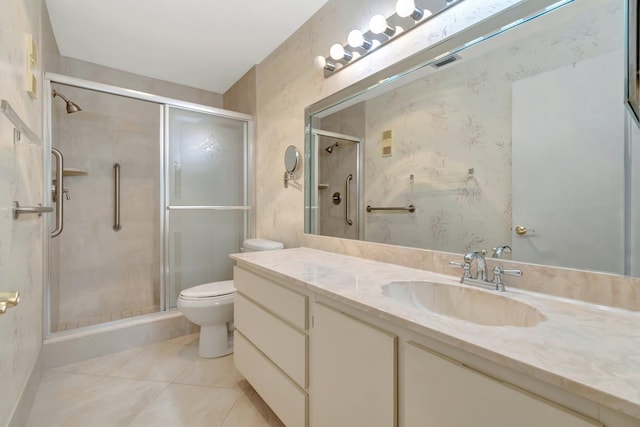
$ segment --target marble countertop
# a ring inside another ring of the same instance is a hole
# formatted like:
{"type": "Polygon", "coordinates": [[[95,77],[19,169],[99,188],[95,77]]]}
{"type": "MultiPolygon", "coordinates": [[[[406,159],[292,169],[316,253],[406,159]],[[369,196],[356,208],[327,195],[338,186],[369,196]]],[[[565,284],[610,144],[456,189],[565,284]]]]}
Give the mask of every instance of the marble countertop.
{"type": "Polygon", "coordinates": [[[508,286],[518,278],[506,277],[507,290],[503,296],[524,302],[536,308],[547,318],[533,327],[485,326],[417,309],[382,295],[381,286],[393,281],[414,280],[425,280],[459,285],[456,277],[307,248],[295,248],[275,251],[255,252],[231,255],[238,265],[269,273],[286,281],[390,321],[525,374],[640,419],[640,313],[616,308],[611,308],[524,291],[508,286]]]}

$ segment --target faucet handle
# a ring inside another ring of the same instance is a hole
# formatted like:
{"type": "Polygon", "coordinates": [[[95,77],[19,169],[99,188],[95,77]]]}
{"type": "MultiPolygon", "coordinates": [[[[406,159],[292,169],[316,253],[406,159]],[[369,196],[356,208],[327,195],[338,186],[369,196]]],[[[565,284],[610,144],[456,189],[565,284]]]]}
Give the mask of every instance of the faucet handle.
{"type": "Polygon", "coordinates": [[[494,277],[492,283],[496,285],[496,289],[500,291],[504,291],[504,284],[502,281],[502,274],[519,277],[523,276],[522,270],[504,270],[498,266],[493,268],[494,277]]]}
{"type": "Polygon", "coordinates": [[[461,268],[464,270],[459,283],[463,283],[465,278],[471,278],[471,266],[469,262],[465,260],[465,262],[463,263],[452,261],[449,262],[449,265],[454,267],[461,268]]]}
{"type": "Polygon", "coordinates": [[[523,274],[522,270],[517,270],[519,269],[513,270],[502,270],[501,268],[501,274],[509,275],[512,276],[521,277],[523,274]]]}

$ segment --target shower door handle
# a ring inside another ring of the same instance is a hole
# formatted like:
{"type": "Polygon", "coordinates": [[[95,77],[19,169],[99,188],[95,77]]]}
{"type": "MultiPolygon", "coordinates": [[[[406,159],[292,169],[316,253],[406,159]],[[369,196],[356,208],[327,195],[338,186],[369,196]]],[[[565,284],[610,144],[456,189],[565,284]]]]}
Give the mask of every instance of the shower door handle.
{"type": "Polygon", "coordinates": [[[51,150],[52,154],[56,159],[56,175],[54,197],[56,220],[56,227],[51,233],[52,238],[59,236],[63,230],[63,217],[64,213],[63,200],[63,193],[64,186],[63,179],[64,159],[62,153],[53,147],[51,150]]]}
{"type": "Polygon", "coordinates": [[[115,163],[113,167],[114,169],[114,221],[113,230],[117,232],[117,231],[121,230],[120,215],[120,163],[115,163]]]}
{"type": "Polygon", "coordinates": [[[348,225],[353,225],[353,221],[350,218],[350,182],[351,182],[353,178],[352,174],[349,174],[346,179],[345,184],[345,220],[348,225]]]}

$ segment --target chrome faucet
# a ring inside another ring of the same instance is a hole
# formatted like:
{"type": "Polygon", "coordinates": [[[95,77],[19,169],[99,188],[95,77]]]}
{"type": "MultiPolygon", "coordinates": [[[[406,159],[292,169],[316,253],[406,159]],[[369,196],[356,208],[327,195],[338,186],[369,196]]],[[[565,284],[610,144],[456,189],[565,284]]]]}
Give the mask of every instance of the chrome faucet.
{"type": "Polygon", "coordinates": [[[487,281],[487,271],[486,273],[487,266],[486,261],[482,252],[472,251],[474,252],[467,252],[464,256],[464,261],[470,265],[476,260],[476,277],[475,279],[483,281],[487,281]]]}
{"type": "Polygon", "coordinates": [[[492,258],[502,258],[505,251],[509,252],[513,252],[512,251],[511,247],[507,245],[497,247],[493,248],[493,252],[492,258]]]}
{"type": "Polygon", "coordinates": [[[502,278],[502,274],[520,277],[522,274],[522,270],[505,270],[497,266],[493,267],[493,280],[489,282],[487,274],[487,266],[485,258],[486,252],[471,251],[464,254],[464,263],[450,261],[449,265],[464,269],[459,283],[478,286],[489,289],[500,291],[504,291],[505,287],[502,278]],[[474,278],[471,273],[471,266],[474,260],[476,261],[476,277],[474,278]]]}

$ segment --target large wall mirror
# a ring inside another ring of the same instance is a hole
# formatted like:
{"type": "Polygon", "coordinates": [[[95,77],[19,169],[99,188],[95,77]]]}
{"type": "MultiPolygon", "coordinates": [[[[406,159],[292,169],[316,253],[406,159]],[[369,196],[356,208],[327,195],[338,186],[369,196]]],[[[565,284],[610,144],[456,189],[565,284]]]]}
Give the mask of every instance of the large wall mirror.
{"type": "Polygon", "coordinates": [[[627,185],[630,115],[624,103],[625,71],[625,0],[579,0],[557,5],[529,0],[526,14],[510,26],[503,21],[518,10],[519,3],[501,16],[494,17],[423,53],[423,65],[375,85],[370,78],[307,108],[305,232],[309,233],[458,253],[486,249],[489,255],[532,263],[625,274],[633,273],[629,249],[629,190],[627,185]],[[480,41],[476,32],[489,29],[480,41]],[[530,13],[533,4],[542,9],[530,13]]]}

